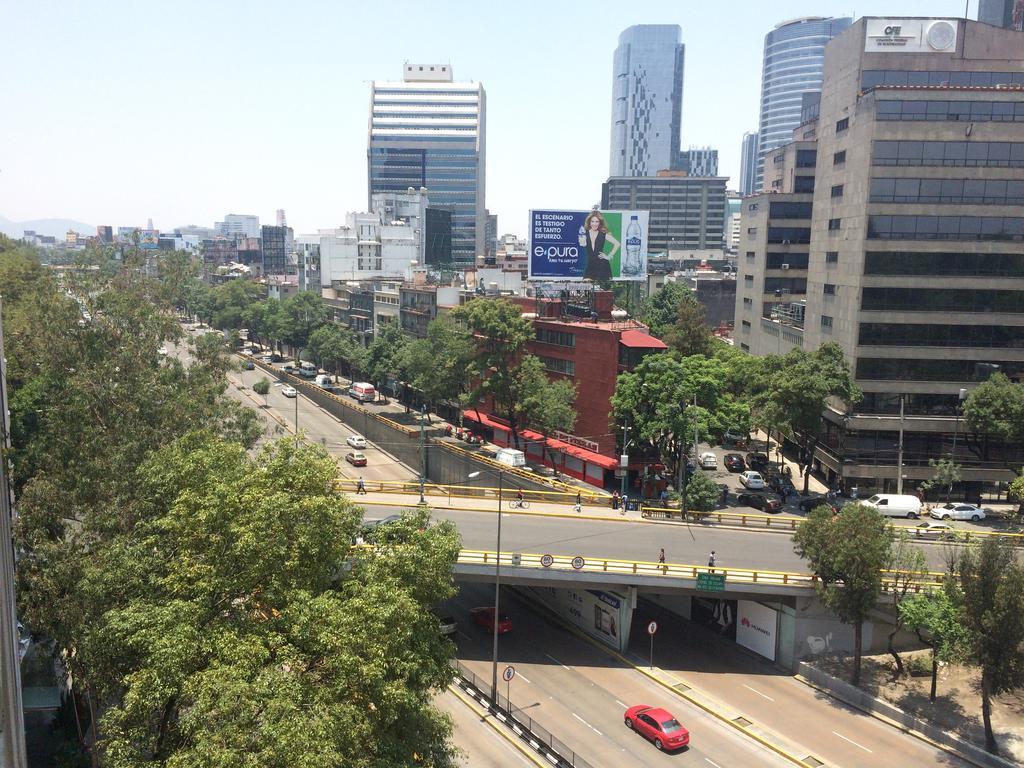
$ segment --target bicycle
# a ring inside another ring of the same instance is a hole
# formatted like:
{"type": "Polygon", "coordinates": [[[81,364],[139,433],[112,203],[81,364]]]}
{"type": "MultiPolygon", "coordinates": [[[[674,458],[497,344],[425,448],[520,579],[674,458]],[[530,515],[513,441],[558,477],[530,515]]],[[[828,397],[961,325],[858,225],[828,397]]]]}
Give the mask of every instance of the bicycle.
{"type": "Polygon", "coordinates": [[[518,499],[514,499],[509,503],[510,508],[515,509],[529,509],[530,503],[524,499],[522,500],[518,499]]]}

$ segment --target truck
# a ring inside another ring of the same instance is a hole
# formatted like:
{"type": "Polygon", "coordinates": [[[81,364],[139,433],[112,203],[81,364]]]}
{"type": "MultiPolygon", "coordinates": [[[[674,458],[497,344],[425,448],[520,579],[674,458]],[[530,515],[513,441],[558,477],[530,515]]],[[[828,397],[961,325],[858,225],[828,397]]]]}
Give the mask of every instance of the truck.
{"type": "Polygon", "coordinates": [[[495,460],[508,466],[522,468],[526,466],[525,455],[523,451],[509,448],[501,448],[496,452],[495,460]]]}

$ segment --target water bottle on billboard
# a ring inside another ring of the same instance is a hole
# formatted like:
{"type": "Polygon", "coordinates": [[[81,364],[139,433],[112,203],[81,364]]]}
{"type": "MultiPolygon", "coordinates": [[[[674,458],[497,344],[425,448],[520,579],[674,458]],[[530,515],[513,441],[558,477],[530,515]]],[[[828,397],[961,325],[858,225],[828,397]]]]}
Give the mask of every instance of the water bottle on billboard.
{"type": "Polygon", "coordinates": [[[578,242],[580,247],[586,247],[586,235],[585,231],[584,226],[580,225],[578,233],[578,242]]]}
{"type": "Polygon", "coordinates": [[[621,273],[627,275],[635,275],[640,274],[642,265],[641,260],[642,231],[638,221],[638,215],[631,215],[630,222],[626,231],[626,257],[622,266],[621,273]]]}

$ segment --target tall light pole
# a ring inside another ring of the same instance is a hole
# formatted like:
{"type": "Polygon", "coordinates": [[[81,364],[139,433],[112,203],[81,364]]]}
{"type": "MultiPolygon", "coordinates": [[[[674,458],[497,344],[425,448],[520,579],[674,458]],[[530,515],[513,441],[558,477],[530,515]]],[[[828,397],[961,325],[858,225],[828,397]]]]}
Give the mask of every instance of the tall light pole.
{"type": "Polygon", "coordinates": [[[425,462],[426,458],[425,443],[425,429],[424,424],[426,416],[425,404],[421,406],[420,421],[420,437],[419,441],[420,459],[420,495],[419,504],[425,504],[424,488],[425,482],[425,462]]]}
{"type": "Polygon", "coordinates": [[[298,404],[299,396],[296,391],[295,402],[295,414],[294,419],[295,431],[295,435],[298,436],[299,427],[298,404]]]}
{"type": "Polygon", "coordinates": [[[903,492],[903,461],[904,439],[904,396],[900,395],[900,405],[898,443],[897,470],[897,488],[896,493],[901,496],[903,492]]]}
{"type": "MultiPolygon", "coordinates": [[[[498,630],[500,619],[500,575],[502,502],[503,479],[503,470],[498,469],[498,507],[496,545],[494,610],[492,626],[493,635],[492,654],[492,683],[491,688],[493,705],[497,708],[497,671],[498,649],[498,630]]],[[[477,471],[469,474],[468,478],[473,479],[481,474],[477,471]]]]}
{"type": "MultiPolygon", "coordinates": [[[[678,472],[678,484],[681,496],[681,515],[684,521],[687,513],[687,496],[685,478],[686,459],[687,455],[685,449],[685,427],[684,429],[684,436],[680,443],[680,452],[678,472]]],[[[684,417],[691,404],[684,401],[680,403],[680,408],[684,417]]],[[[694,424],[694,448],[696,453],[697,444],[698,428],[696,422],[694,424]]],[[[696,408],[696,395],[694,393],[692,406],[696,408]]]]}
{"type": "Polygon", "coordinates": [[[628,473],[628,443],[627,439],[628,435],[628,414],[625,418],[623,430],[623,438],[622,453],[620,457],[620,466],[622,471],[621,490],[621,501],[623,508],[626,502],[628,473]]]}

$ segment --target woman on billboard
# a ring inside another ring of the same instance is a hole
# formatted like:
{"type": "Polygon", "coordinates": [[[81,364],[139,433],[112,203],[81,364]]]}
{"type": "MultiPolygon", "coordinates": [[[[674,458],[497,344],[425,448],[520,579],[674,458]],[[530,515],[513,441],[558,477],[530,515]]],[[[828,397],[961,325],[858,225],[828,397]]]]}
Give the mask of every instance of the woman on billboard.
{"type": "Polygon", "coordinates": [[[586,265],[583,277],[596,282],[605,282],[611,280],[612,276],[611,267],[611,260],[620,247],[620,243],[610,232],[603,216],[599,211],[593,210],[587,217],[579,234],[579,244],[586,249],[586,265]],[[604,254],[605,243],[611,243],[611,253],[604,254]]]}

